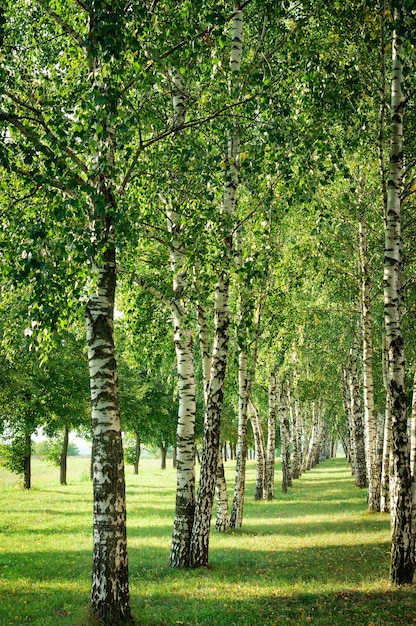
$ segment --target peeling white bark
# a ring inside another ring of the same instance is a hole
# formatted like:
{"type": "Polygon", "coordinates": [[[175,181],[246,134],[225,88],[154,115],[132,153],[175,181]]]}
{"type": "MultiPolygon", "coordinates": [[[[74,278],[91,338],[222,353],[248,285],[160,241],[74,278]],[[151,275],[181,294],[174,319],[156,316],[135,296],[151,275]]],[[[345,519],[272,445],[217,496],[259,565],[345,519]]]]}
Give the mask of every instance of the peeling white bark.
{"type": "Polygon", "coordinates": [[[372,325],[371,300],[371,283],[368,259],[367,226],[365,215],[362,213],[359,224],[359,234],[361,269],[361,301],[363,361],[363,386],[365,437],[368,480],[368,509],[377,513],[380,509],[380,460],[377,453],[377,434],[374,401],[373,366],[372,325]]]}
{"type": "Polygon", "coordinates": [[[399,585],[413,582],[414,564],[412,550],[412,479],[410,469],[410,453],[407,429],[404,344],[401,324],[402,308],[402,248],[401,225],[401,201],[403,170],[403,127],[404,97],[402,87],[404,78],[401,57],[402,42],[400,32],[403,22],[403,8],[400,1],[394,7],[394,27],[392,47],[391,114],[390,137],[390,167],[387,194],[387,209],[385,219],[384,294],[384,311],[388,358],[388,384],[391,395],[393,477],[390,483],[392,498],[392,546],[390,570],[390,579],[392,583],[399,585]]]}

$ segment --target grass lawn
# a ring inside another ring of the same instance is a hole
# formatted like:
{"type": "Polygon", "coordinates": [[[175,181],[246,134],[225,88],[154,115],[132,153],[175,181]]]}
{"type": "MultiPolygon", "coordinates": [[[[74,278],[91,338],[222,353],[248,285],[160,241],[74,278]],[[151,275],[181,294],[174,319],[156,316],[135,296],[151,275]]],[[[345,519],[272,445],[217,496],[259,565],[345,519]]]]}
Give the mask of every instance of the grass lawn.
{"type": "MultiPolygon", "coordinates": [[[[348,467],[342,458],[324,462],[300,478],[286,495],[280,492],[280,471],[276,476],[276,499],[272,502],[254,502],[254,462],[249,462],[244,526],[241,530],[218,534],[213,530],[210,543],[210,568],[193,571],[177,571],[167,566],[174,507],[175,473],[173,469],[160,470],[157,461],[143,460],[138,477],[133,475],[131,467],[127,467],[127,489],[130,585],[133,612],[138,625],[206,625],[212,626],[293,624],[385,626],[416,623],[416,587],[396,589],[388,584],[389,556],[389,519],[387,515],[366,513],[366,493],[354,487],[348,467]]],[[[69,485],[59,486],[59,471],[38,460],[33,461],[33,488],[29,493],[22,490],[16,477],[0,468],[0,625],[18,624],[79,626],[87,624],[92,550],[92,504],[88,459],[69,458],[68,471],[69,485]]],[[[228,461],[226,470],[231,499],[235,463],[228,461]]]]}

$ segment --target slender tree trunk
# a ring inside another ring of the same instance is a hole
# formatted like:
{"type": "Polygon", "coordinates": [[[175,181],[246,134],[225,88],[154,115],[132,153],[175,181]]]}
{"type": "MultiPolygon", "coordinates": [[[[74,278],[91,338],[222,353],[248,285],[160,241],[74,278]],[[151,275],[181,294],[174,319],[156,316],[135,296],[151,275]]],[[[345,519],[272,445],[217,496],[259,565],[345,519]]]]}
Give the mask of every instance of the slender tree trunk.
{"type": "Polygon", "coordinates": [[[355,443],[353,433],[354,430],[351,403],[351,396],[350,389],[348,368],[344,365],[342,372],[343,394],[343,401],[344,411],[346,418],[348,433],[348,442],[343,442],[345,452],[347,460],[350,462],[352,475],[355,477],[356,472],[355,463],[355,443]]]}
{"type": "Polygon", "coordinates": [[[312,420],[311,435],[308,454],[307,459],[306,469],[310,470],[316,466],[319,461],[319,452],[322,436],[324,431],[321,422],[321,416],[319,404],[316,400],[312,404],[312,420]]]}
{"type": "Polygon", "coordinates": [[[292,406],[293,416],[292,420],[293,436],[293,471],[292,475],[293,479],[297,479],[301,476],[302,460],[302,433],[301,429],[302,423],[300,406],[299,393],[295,377],[294,386],[294,397],[292,406]]]}
{"type": "Polygon", "coordinates": [[[176,463],[177,473],[175,517],[169,561],[172,566],[179,567],[189,566],[189,554],[191,535],[194,518],[195,504],[195,438],[194,434],[196,405],[196,395],[192,347],[192,336],[190,330],[184,327],[183,318],[178,307],[171,307],[177,311],[173,316],[174,330],[174,337],[177,362],[179,404],[176,440],[176,463]]]}
{"type": "MultiPolygon", "coordinates": [[[[187,322],[187,307],[183,299],[188,287],[187,269],[184,248],[181,238],[181,216],[178,209],[172,202],[166,199],[168,231],[170,235],[170,255],[173,280],[173,296],[171,307],[178,378],[178,394],[179,398],[178,419],[176,435],[176,450],[175,464],[177,471],[175,516],[169,560],[170,565],[177,567],[184,567],[189,565],[190,542],[195,508],[195,435],[196,393],[193,356],[193,341],[192,334],[187,322]]],[[[174,68],[171,72],[173,118],[173,126],[179,128],[184,124],[186,111],[184,91],[181,74],[174,68]]]]}
{"type": "Polygon", "coordinates": [[[302,473],[308,470],[308,461],[310,456],[310,452],[312,444],[312,419],[308,419],[310,409],[310,405],[308,405],[307,410],[303,415],[303,429],[305,438],[304,447],[304,453],[302,463],[302,473]]]}
{"type": "MultiPolygon", "coordinates": [[[[251,359],[251,366],[248,370],[248,359],[246,351],[240,348],[239,357],[239,389],[238,440],[236,458],[236,467],[233,500],[230,523],[230,528],[238,528],[242,526],[244,505],[247,450],[247,414],[249,399],[257,365],[258,347],[263,300],[263,294],[260,294],[258,302],[254,332],[254,339],[252,340],[251,359]]],[[[242,320],[247,313],[241,305],[240,316],[242,320]]],[[[247,334],[245,340],[246,346],[248,343],[247,334]]]]}
{"type": "Polygon", "coordinates": [[[63,440],[62,449],[60,457],[60,485],[67,485],[67,459],[68,455],[69,433],[68,428],[65,427],[63,440]]]}
{"type": "Polygon", "coordinates": [[[270,375],[268,394],[269,405],[268,418],[268,430],[267,449],[266,468],[265,491],[265,497],[268,501],[274,499],[274,488],[275,466],[276,431],[276,415],[277,393],[277,379],[274,371],[270,375]]]}
{"type": "Polygon", "coordinates": [[[25,446],[26,452],[24,460],[23,485],[24,489],[29,490],[31,489],[31,462],[32,446],[31,435],[26,435],[25,438],[26,445],[25,446]]]}
{"type": "Polygon", "coordinates": [[[291,474],[290,449],[290,426],[287,411],[287,395],[286,388],[283,382],[279,382],[278,385],[278,395],[279,417],[281,441],[282,480],[282,491],[287,493],[288,487],[292,485],[291,474]]]}
{"type": "Polygon", "coordinates": [[[139,466],[141,451],[141,440],[140,435],[137,431],[135,434],[135,448],[134,469],[134,474],[138,476],[139,470],[139,466]]]}
{"type": "Polygon", "coordinates": [[[218,460],[216,480],[215,486],[217,507],[216,524],[215,528],[219,532],[223,532],[227,530],[229,525],[228,508],[228,501],[225,476],[221,447],[220,445],[218,452],[218,460]]]}
{"type": "Polygon", "coordinates": [[[388,390],[386,394],[385,420],[384,427],[383,451],[382,462],[382,469],[380,495],[380,512],[386,513],[390,511],[390,477],[392,473],[391,435],[391,404],[390,391],[388,390]]]}
{"type": "Polygon", "coordinates": [[[371,301],[371,282],[368,259],[367,226],[365,215],[362,213],[359,224],[359,234],[360,248],[362,295],[361,301],[363,361],[363,386],[365,437],[368,480],[368,510],[376,512],[380,510],[380,461],[377,451],[377,433],[374,400],[373,367],[372,326],[371,301]]]}
{"type": "Polygon", "coordinates": [[[161,459],[160,457],[161,463],[161,468],[162,470],[166,470],[167,449],[168,448],[164,445],[161,445],[160,447],[160,451],[161,459]]]}
{"type": "Polygon", "coordinates": [[[94,455],[93,440],[91,445],[90,464],[90,480],[93,481],[94,475],[94,455]]]}
{"type": "Polygon", "coordinates": [[[401,323],[402,281],[401,197],[403,173],[403,124],[404,98],[402,90],[403,70],[401,58],[403,18],[403,12],[401,2],[394,3],[394,26],[392,46],[391,115],[390,138],[390,165],[387,196],[387,210],[385,218],[384,295],[384,305],[386,336],[389,357],[388,382],[391,394],[393,475],[390,485],[394,502],[394,509],[392,513],[392,546],[390,572],[390,581],[397,585],[412,583],[414,566],[412,550],[412,479],[410,469],[410,461],[406,411],[404,343],[401,323]]]}
{"type": "Polygon", "coordinates": [[[252,426],[255,445],[256,471],[255,500],[263,500],[265,495],[265,480],[266,466],[265,449],[263,432],[261,426],[259,412],[250,397],[248,405],[248,413],[252,426]]]}
{"type": "MultiPolygon", "coordinates": [[[[379,118],[378,152],[382,198],[383,198],[384,215],[387,215],[387,174],[385,161],[384,136],[386,113],[387,108],[386,103],[386,35],[385,21],[386,9],[384,0],[381,0],[379,13],[380,17],[380,95],[379,118]]],[[[383,379],[386,396],[382,461],[380,493],[380,511],[386,513],[390,511],[390,476],[392,472],[391,437],[391,395],[388,383],[388,353],[385,334],[383,332],[383,353],[382,357],[383,373],[383,379]]]]}
{"type": "Polygon", "coordinates": [[[353,449],[355,453],[354,465],[355,471],[355,483],[359,488],[363,488],[367,486],[367,472],[365,448],[364,428],[363,424],[361,396],[358,374],[358,369],[357,365],[358,357],[357,340],[355,337],[350,351],[349,370],[350,402],[352,418],[352,432],[354,444],[353,449]]]}
{"type": "MultiPolygon", "coordinates": [[[[240,156],[240,133],[238,121],[236,121],[230,134],[228,152],[228,164],[227,179],[224,186],[223,209],[223,213],[229,218],[233,219],[235,214],[237,199],[237,192],[239,180],[240,156]]],[[[239,9],[238,3],[234,1],[234,13],[232,23],[232,37],[230,57],[229,88],[229,94],[236,103],[239,97],[240,81],[239,77],[242,57],[243,19],[243,11],[239,9]]],[[[231,234],[226,237],[227,245],[227,262],[230,263],[230,259],[233,246],[233,238],[231,234]]],[[[236,521],[236,517],[235,504],[233,499],[233,503],[230,521],[230,527],[235,527],[236,521]]],[[[243,467],[245,461],[241,460],[237,460],[237,466],[243,467]]],[[[245,474],[243,478],[242,492],[244,493],[244,488],[245,474]]],[[[238,491],[241,495],[241,488],[238,490],[235,486],[234,493],[238,491]]],[[[229,272],[227,275],[227,282],[229,282],[229,272]]]]}
{"type": "Polygon", "coordinates": [[[238,416],[236,462],[236,469],[233,500],[230,523],[230,528],[239,528],[242,526],[245,490],[246,461],[247,457],[247,418],[248,396],[248,384],[247,355],[244,351],[240,351],[239,355],[238,378],[238,416]]]}

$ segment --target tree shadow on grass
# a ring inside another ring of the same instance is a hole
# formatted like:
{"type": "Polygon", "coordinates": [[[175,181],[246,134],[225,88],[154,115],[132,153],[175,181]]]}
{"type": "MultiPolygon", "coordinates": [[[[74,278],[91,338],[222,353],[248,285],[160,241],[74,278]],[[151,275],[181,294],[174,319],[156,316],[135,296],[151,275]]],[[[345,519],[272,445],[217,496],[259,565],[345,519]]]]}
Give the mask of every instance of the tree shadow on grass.
{"type": "Polygon", "coordinates": [[[404,593],[400,590],[391,590],[384,593],[360,593],[347,588],[335,594],[306,594],[280,595],[278,591],[262,597],[219,599],[213,588],[212,599],[201,600],[197,597],[189,597],[179,591],[173,594],[151,595],[133,601],[133,610],[140,626],[171,625],[178,624],[200,626],[270,626],[280,624],[325,626],[366,625],[378,626],[401,625],[408,625],[415,622],[416,615],[414,591],[404,593]]]}

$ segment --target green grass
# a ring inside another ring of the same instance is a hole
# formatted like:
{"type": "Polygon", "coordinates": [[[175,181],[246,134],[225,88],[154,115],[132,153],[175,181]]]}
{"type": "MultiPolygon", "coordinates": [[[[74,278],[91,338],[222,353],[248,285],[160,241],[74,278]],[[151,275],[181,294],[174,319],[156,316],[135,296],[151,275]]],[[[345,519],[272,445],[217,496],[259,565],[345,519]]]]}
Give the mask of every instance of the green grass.
{"type": "MultiPolygon", "coordinates": [[[[276,499],[272,502],[254,503],[254,463],[249,461],[244,526],[241,530],[218,534],[213,530],[210,543],[210,568],[194,571],[177,571],[167,566],[174,507],[175,472],[171,469],[159,470],[157,461],[144,460],[138,477],[127,470],[127,485],[130,585],[133,613],[139,625],[179,624],[212,626],[293,624],[340,625],[379,625],[416,623],[416,595],[414,587],[396,589],[389,586],[389,516],[366,513],[366,493],[354,487],[345,460],[335,459],[323,463],[297,481],[286,495],[279,490],[280,471],[276,476],[276,499]]],[[[88,477],[88,460],[69,458],[69,486],[59,486],[58,471],[36,459],[33,464],[33,491],[22,491],[16,477],[0,469],[0,624],[81,626],[87,623],[91,566],[92,518],[91,486],[88,477]]],[[[233,485],[234,464],[228,461],[226,469],[230,493],[233,485]]]]}

